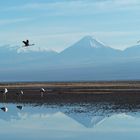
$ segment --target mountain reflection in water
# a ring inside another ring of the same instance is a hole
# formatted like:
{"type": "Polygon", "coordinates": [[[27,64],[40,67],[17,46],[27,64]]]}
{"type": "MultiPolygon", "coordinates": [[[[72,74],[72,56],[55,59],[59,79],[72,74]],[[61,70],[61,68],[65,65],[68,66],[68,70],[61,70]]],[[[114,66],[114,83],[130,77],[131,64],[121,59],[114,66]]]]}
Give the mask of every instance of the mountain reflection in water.
{"type": "Polygon", "coordinates": [[[1,128],[0,134],[3,139],[19,139],[17,138],[24,139],[28,139],[26,138],[35,139],[87,139],[93,139],[93,137],[97,139],[116,139],[113,137],[119,134],[119,139],[129,139],[129,135],[131,134],[131,138],[136,138],[136,137],[140,131],[139,129],[140,125],[140,114],[139,105],[127,104],[121,105],[123,104],[116,104],[104,102],[100,103],[91,103],[65,104],[67,105],[61,104],[49,104],[41,103],[43,104],[37,103],[7,103],[1,103],[0,106],[6,106],[9,110],[6,112],[0,111],[0,130],[1,128]]]}

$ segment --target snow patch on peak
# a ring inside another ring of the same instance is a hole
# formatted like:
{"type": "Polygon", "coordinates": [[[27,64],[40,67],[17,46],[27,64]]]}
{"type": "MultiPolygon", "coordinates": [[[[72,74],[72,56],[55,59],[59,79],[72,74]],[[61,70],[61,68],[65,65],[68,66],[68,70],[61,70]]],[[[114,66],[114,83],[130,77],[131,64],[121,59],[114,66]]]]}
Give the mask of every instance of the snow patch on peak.
{"type": "Polygon", "coordinates": [[[49,53],[53,52],[52,53],[54,52],[56,52],[50,49],[37,46],[35,47],[27,47],[15,46],[7,45],[3,45],[1,46],[0,47],[1,52],[5,52],[6,53],[10,52],[19,53],[23,53],[38,52],[51,52],[49,53]]]}
{"type": "Polygon", "coordinates": [[[80,47],[91,48],[97,48],[108,47],[104,45],[95,39],[91,36],[86,36],[84,37],[79,41],[74,45],[76,45],[80,47]]]}
{"type": "Polygon", "coordinates": [[[17,51],[17,53],[23,53],[36,52],[53,52],[55,51],[45,48],[38,47],[32,48],[31,47],[27,48],[21,47],[23,48],[18,48],[17,51]]]}

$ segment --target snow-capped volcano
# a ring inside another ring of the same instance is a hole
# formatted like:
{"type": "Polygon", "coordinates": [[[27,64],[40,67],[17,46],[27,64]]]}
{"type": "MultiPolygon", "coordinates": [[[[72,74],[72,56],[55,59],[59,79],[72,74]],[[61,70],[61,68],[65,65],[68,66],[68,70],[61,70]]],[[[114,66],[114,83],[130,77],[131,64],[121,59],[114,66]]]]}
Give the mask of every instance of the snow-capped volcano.
{"type": "Polygon", "coordinates": [[[76,46],[82,48],[82,47],[89,48],[98,48],[107,47],[95,39],[90,36],[86,36],[84,37],[72,46],[76,46]]]}
{"type": "MultiPolygon", "coordinates": [[[[87,52],[89,56],[91,52],[92,54],[96,51],[97,54],[97,51],[101,51],[99,52],[101,53],[106,50],[119,51],[117,50],[116,50],[105,45],[101,43],[95,39],[90,36],[86,36],[84,37],[77,42],[71,46],[67,48],[59,54],[70,53],[76,53],[80,54],[78,53],[83,53],[85,54],[87,52]]],[[[97,55],[96,53],[95,55],[97,55]]]]}
{"type": "Polygon", "coordinates": [[[81,64],[90,63],[94,63],[95,61],[108,59],[113,58],[114,60],[114,57],[119,55],[120,53],[120,51],[112,48],[108,46],[101,43],[95,39],[90,36],[86,36],[84,37],[69,47],[62,51],[59,55],[57,59],[57,60],[61,61],[58,63],[65,64],[72,64],[72,65],[76,63],[81,64]]]}

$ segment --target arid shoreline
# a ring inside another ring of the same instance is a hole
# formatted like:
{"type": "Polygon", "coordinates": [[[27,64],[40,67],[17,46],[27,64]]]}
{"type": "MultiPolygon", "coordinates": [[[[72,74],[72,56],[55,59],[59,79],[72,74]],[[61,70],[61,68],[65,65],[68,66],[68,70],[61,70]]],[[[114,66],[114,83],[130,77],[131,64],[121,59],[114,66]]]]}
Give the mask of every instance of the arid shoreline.
{"type": "Polygon", "coordinates": [[[95,93],[100,92],[102,93],[119,92],[117,91],[122,92],[127,91],[129,92],[134,91],[139,92],[140,90],[140,81],[111,81],[109,82],[29,82],[5,83],[0,83],[0,89],[6,88],[13,89],[33,89],[39,89],[43,87],[44,88],[49,91],[56,91],[60,92],[63,91],[63,93],[71,92],[80,93],[89,93],[89,92],[94,94],[95,93]]]}
{"type": "Polygon", "coordinates": [[[35,87],[35,86],[38,87],[43,86],[47,87],[48,85],[48,87],[52,86],[55,87],[53,86],[58,87],[74,87],[72,86],[77,87],[103,87],[101,86],[108,87],[129,87],[127,88],[132,87],[140,87],[140,81],[97,81],[93,82],[0,82],[0,87],[6,87],[4,86],[9,87],[35,87]]]}
{"type": "Polygon", "coordinates": [[[0,90],[1,92],[0,97],[0,101],[3,102],[36,102],[57,103],[65,103],[92,102],[113,102],[134,103],[140,103],[140,81],[118,81],[114,82],[49,82],[43,83],[45,82],[39,83],[30,83],[32,82],[24,83],[0,83],[0,90]],[[4,88],[8,88],[8,92],[6,96],[6,100],[3,99],[3,96],[2,92],[4,88]],[[24,95],[19,99],[18,95],[16,94],[20,92],[20,90],[24,90],[24,95]],[[46,91],[43,96],[44,97],[41,97],[40,88],[42,88],[43,87],[46,91]]]}

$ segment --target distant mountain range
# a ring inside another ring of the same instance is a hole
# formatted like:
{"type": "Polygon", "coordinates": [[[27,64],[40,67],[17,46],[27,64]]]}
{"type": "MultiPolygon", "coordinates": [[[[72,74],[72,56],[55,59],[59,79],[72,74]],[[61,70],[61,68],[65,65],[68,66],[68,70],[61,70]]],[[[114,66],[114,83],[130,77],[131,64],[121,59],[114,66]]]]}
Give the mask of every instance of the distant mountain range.
{"type": "Polygon", "coordinates": [[[71,46],[62,51],[63,52],[58,53],[54,51],[47,50],[43,50],[39,48],[33,50],[29,48],[11,47],[7,45],[0,47],[0,80],[3,81],[62,81],[82,81],[86,80],[90,81],[95,80],[140,80],[140,45],[136,45],[128,48],[124,50],[120,50],[114,49],[101,43],[95,39],[90,36],[86,36],[71,46]]]}

